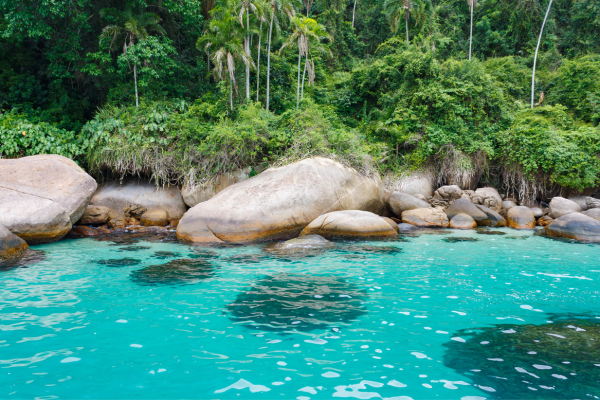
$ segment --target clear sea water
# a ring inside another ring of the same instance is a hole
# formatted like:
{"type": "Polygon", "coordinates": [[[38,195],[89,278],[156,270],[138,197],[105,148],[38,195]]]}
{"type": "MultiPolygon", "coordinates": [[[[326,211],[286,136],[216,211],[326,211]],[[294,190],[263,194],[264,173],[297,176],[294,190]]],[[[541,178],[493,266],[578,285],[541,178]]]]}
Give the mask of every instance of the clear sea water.
{"type": "Polygon", "coordinates": [[[181,244],[171,237],[132,237],[68,240],[32,247],[38,253],[23,265],[0,268],[0,398],[5,399],[148,399],[191,398],[281,399],[380,398],[391,399],[600,398],[600,246],[565,242],[504,228],[497,235],[458,231],[436,231],[383,242],[340,242],[328,251],[291,256],[270,251],[263,245],[204,247],[181,244]]]}

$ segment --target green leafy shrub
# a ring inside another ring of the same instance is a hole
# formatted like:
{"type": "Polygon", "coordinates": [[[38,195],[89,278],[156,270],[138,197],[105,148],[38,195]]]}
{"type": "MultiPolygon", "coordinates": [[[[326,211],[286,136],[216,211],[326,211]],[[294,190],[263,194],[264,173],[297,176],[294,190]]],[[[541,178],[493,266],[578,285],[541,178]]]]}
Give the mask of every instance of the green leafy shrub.
{"type": "Polygon", "coordinates": [[[22,115],[12,112],[10,113],[0,114],[0,158],[15,158],[40,154],[58,154],[73,159],[77,159],[85,153],[90,143],[84,136],[75,134],[75,132],[58,128],[46,122],[33,123],[27,119],[22,115]]]}
{"type": "Polygon", "coordinates": [[[558,185],[579,190],[596,186],[600,180],[600,129],[587,126],[577,126],[567,112],[566,108],[562,106],[547,106],[531,109],[523,109],[517,113],[513,122],[509,128],[497,134],[499,159],[506,169],[531,181],[558,185]]]}

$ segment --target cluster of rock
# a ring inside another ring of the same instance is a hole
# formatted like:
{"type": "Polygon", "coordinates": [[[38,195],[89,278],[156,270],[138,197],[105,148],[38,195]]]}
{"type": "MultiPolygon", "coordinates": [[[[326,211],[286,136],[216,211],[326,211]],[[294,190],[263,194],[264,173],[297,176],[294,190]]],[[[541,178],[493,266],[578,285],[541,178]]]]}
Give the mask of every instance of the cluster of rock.
{"type": "Polygon", "coordinates": [[[175,228],[180,241],[207,243],[236,243],[296,239],[289,246],[310,246],[335,238],[387,238],[417,227],[472,229],[479,226],[530,229],[540,226],[545,228],[548,235],[588,241],[600,241],[600,200],[581,196],[570,198],[555,197],[547,204],[534,202],[517,204],[516,199],[504,198],[492,187],[464,190],[455,185],[442,186],[436,190],[415,180],[403,190],[385,191],[379,176],[369,177],[329,159],[317,157],[308,159],[283,167],[271,168],[249,179],[249,168],[206,185],[179,190],[175,187],[159,188],[148,182],[132,180],[104,183],[100,186],[73,161],[57,155],[44,155],[11,160],[0,160],[0,258],[17,256],[27,250],[28,245],[59,240],[69,232],[72,237],[96,236],[127,232],[146,232],[159,233],[175,228]]]}

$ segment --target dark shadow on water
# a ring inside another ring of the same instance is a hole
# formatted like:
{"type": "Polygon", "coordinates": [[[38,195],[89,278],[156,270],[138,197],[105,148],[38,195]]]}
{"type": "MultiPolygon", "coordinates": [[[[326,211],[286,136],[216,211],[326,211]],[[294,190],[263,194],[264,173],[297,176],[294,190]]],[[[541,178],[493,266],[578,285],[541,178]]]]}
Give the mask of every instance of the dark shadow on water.
{"type": "Polygon", "coordinates": [[[315,276],[300,274],[282,274],[268,276],[258,281],[250,288],[240,293],[234,302],[227,306],[230,318],[236,322],[249,322],[243,326],[249,329],[257,329],[273,331],[282,333],[293,330],[308,331],[342,325],[351,322],[367,312],[362,303],[367,297],[367,293],[354,284],[343,278],[332,276],[315,276]]]}
{"type": "Polygon", "coordinates": [[[262,254],[240,254],[238,255],[230,256],[223,259],[223,261],[230,263],[237,264],[258,264],[270,258],[269,256],[262,254]]]}
{"type": "Polygon", "coordinates": [[[124,251],[133,252],[143,250],[147,250],[151,248],[147,246],[137,246],[133,245],[131,246],[123,247],[118,250],[119,251],[124,251]]]}
{"type": "Polygon", "coordinates": [[[206,260],[200,259],[184,258],[170,261],[166,264],[154,265],[130,272],[130,279],[137,284],[144,286],[153,286],[164,285],[175,286],[195,283],[201,280],[214,276],[215,270],[215,266],[206,260]]]}
{"type": "Polygon", "coordinates": [[[124,267],[128,266],[137,265],[141,263],[141,261],[137,259],[131,258],[124,258],[120,259],[111,259],[94,261],[98,264],[103,265],[109,267],[124,267]]]}
{"type": "Polygon", "coordinates": [[[479,239],[470,237],[450,237],[442,239],[442,241],[450,243],[465,242],[475,242],[479,241],[479,239]]]}
{"type": "Polygon", "coordinates": [[[485,235],[498,235],[503,236],[501,235],[506,235],[507,233],[500,231],[489,230],[489,229],[484,228],[482,229],[476,229],[476,233],[478,234],[485,235]]]}
{"type": "Polygon", "coordinates": [[[499,324],[492,327],[462,330],[455,335],[465,339],[466,343],[450,341],[445,344],[444,365],[469,378],[477,385],[487,388],[493,388],[496,392],[484,391],[487,397],[502,399],[551,399],[596,398],[600,392],[600,320],[593,317],[569,316],[565,318],[553,318],[554,323],[538,325],[499,324]]]}
{"type": "Polygon", "coordinates": [[[219,253],[215,251],[205,248],[197,247],[192,249],[193,253],[188,256],[190,258],[198,258],[206,260],[216,259],[220,257],[219,253]]]}
{"type": "Polygon", "coordinates": [[[156,251],[152,256],[152,258],[160,259],[164,259],[180,257],[181,255],[180,253],[165,251],[156,251]]]}
{"type": "Polygon", "coordinates": [[[337,249],[336,252],[340,253],[341,257],[347,259],[365,259],[370,258],[373,256],[392,256],[401,254],[403,250],[399,247],[388,245],[376,246],[378,245],[356,244],[352,244],[343,246],[337,249]]]}
{"type": "Polygon", "coordinates": [[[28,250],[21,256],[16,258],[4,260],[0,260],[0,272],[3,272],[18,268],[27,268],[31,265],[36,264],[46,259],[44,252],[39,250],[28,250]]]}

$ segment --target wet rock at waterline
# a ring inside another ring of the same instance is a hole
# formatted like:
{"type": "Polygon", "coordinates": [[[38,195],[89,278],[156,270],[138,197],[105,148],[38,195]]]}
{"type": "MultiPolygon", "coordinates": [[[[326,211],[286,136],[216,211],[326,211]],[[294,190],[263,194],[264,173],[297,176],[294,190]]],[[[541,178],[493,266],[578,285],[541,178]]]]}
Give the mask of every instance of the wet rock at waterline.
{"type": "Polygon", "coordinates": [[[450,228],[459,229],[473,229],[477,227],[477,223],[469,214],[459,213],[454,216],[450,221],[449,226],[450,228]]]}
{"type": "Polygon", "coordinates": [[[385,217],[381,217],[397,232],[399,232],[398,224],[393,220],[391,218],[385,217]]]}
{"type": "Polygon", "coordinates": [[[225,189],[212,198],[191,208],[180,221],[177,230],[178,238],[183,241],[206,243],[230,242],[234,243],[266,240],[289,239],[297,236],[304,228],[318,217],[329,212],[345,210],[360,210],[373,212],[379,214],[385,206],[383,200],[384,196],[383,187],[380,180],[363,176],[353,169],[326,158],[316,157],[282,167],[270,168],[258,175],[235,184],[225,189]]]}
{"type": "Polygon", "coordinates": [[[38,155],[14,159],[0,159],[0,224],[30,244],[51,242],[60,239],[70,230],[72,225],[82,216],[97,186],[95,181],[72,160],[58,155],[38,155]]]}
{"type": "Polygon", "coordinates": [[[426,227],[448,227],[449,223],[448,217],[441,207],[437,207],[435,208],[426,208],[409,210],[402,213],[402,221],[415,226],[426,227]]]}
{"type": "Polygon", "coordinates": [[[535,217],[533,211],[529,207],[523,206],[517,206],[510,209],[507,214],[507,218],[508,226],[514,229],[534,229],[536,222],[535,217]]]}
{"type": "Polygon", "coordinates": [[[406,232],[412,232],[418,229],[413,225],[408,223],[401,223],[399,224],[398,225],[398,231],[399,233],[406,232]]]}
{"type": "Polygon", "coordinates": [[[571,213],[556,219],[545,228],[547,235],[554,237],[559,237],[584,241],[600,242],[600,221],[586,215],[579,213],[571,213]]]}
{"type": "Polygon", "coordinates": [[[393,192],[390,196],[387,202],[388,208],[397,216],[401,216],[404,211],[421,208],[429,208],[432,206],[425,201],[419,199],[409,194],[398,192],[393,192]]]}
{"type": "Polygon", "coordinates": [[[544,215],[538,219],[536,225],[539,226],[544,227],[550,224],[553,220],[554,219],[548,216],[549,215],[544,215]]]}
{"type": "Polygon", "coordinates": [[[553,197],[549,204],[550,211],[549,216],[555,219],[570,213],[578,213],[582,211],[581,207],[575,202],[561,197],[553,197]]]}
{"type": "Polygon", "coordinates": [[[146,226],[161,226],[163,227],[169,225],[169,215],[166,211],[162,210],[155,210],[146,212],[141,216],[140,221],[141,225],[146,226]]]}
{"type": "Polygon", "coordinates": [[[133,282],[143,286],[169,285],[173,286],[177,285],[190,284],[214,276],[216,266],[205,260],[197,258],[185,258],[170,261],[166,264],[154,265],[130,272],[130,277],[133,282]]]}
{"type": "Polygon", "coordinates": [[[101,227],[95,228],[79,225],[81,226],[76,226],[72,228],[69,232],[68,236],[72,238],[76,238],[93,237],[103,235],[109,235],[112,233],[109,229],[101,227]]]}
{"type": "Polygon", "coordinates": [[[17,258],[23,255],[29,248],[26,242],[22,239],[10,232],[7,228],[0,224],[0,260],[12,259],[17,258]]]}
{"type": "Polygon", "coordinates": [[[449,219],[452,219],[459,214],[465,214],[469,216],[475,220],[478,225],[486,226],[490,225],[490,221],[488,215],[467,199],[461,198],[454,201],[445,211],[445,212],[449,219]]]}
{"type": "Polygon", "coordinates": [[[315,256],[329,249],[335,248],[335,244],[317,234],[311,234],[283,242],[268,244],[263,249],[266,253],[280,257],[294,257],[315,256]]]}
{"type": "MultiPolygon", "coordinates": [[[[187,208],[181,196],[179,189],[175,186],[159,187],[147,181],[139,180],[126,180],[121,183],[120,181],[112,182],[106,182],[100,185],[90,201],[90,205],[103,206],[108,207],[111,211],[111,218],[116,219],[122,219],[125,217],[124,208],[132,205],[146,208],[147,211],[162,210],[166,211],[171,218],[177,219],[182,217],[187,208]]],[[[138,219],[141,214],[137,213],[134,217],[138,219]]]]}
{"type": "Polygon", "coordinates": [[[233,302],[227,306],[230,318],[236,322],[245,322],[244,326],[249,329],[282,332],[295,330],[306,331],[331,327],[341,327],[355,320],[367,311],[362,303],[367,297],[366,292],[345,278],[333,276],[320,276],[282,273],[264,278],[256,282],[252,287],[242,291],[233,302]]]}
{"type": "Polygon", "coordinates": [[[80,225],[102,225],[108,222],[110,209],[106,207],[100,206],[87,206],[82,216],[77,223],[80,225]]]}
{"type": "Polygon", "coordinates": [[[371,212],[355,210],[339,211],[324,214],[317,218],[302,230],[300,237],[316,234],[328,239],[342,238],[345,239],[356,239],[377,238],[396,237],[397,233],[395,229],[381,217],[371,212]]]}
{"type": "Polygon", "coordinates": [[[489,224],[483,226],[498,227],[506,227],[507,223],[506,219],[502,217],[499,213],[487,207],[480,205],[475,206],[480,210],[486,214],[489,220],[489,224]]]}
{"type": "Polygon", "coordinates": [[[444,365],[463,375],[494,398],[505,399],[575,399],[594,398],[600,391],[600,329],[599,320],[572,318],[538,325],[528,324],[502,324],[489,327],[475,327],[456,332],[455,336],[463,338],[465,342],[449,341],[444,345],[447,349],[443,359],[444,365]]]}

